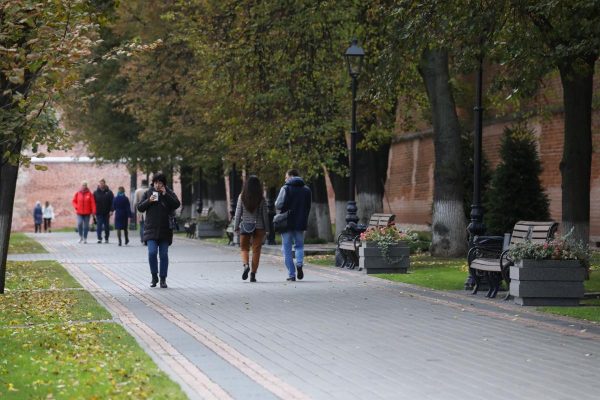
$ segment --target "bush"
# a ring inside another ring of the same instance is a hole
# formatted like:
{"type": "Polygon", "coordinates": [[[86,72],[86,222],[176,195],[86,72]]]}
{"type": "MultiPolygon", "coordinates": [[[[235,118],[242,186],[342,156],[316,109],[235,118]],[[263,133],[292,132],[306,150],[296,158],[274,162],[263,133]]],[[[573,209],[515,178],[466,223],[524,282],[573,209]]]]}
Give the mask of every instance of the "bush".
{"type": "Polygon", "coordinates": [[[535,136],[532,131],[521,125],[505,129],[501,147],[501,162],[493,173],[490,187],[485,206],[484,222],[488,231],[494,234],[500,234],[511,231],[517,221],[522,220],[536,220],[540,221],[549,219],[549,202],[541,184],[539,176],[542,171],[541,163],[537,152],[535,136]]]}

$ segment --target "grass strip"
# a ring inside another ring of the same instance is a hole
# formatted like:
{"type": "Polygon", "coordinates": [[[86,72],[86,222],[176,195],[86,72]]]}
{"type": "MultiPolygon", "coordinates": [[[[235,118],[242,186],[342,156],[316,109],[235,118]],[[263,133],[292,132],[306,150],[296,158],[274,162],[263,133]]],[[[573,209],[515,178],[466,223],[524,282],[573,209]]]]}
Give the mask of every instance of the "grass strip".
{"type": "Polygon", "coordinates": [[[85,324],[44,326],[25,328],[0,329],[0,343],[2,343],[3,355],[0,365],[0,397],[8,399],[69,399],[73,398],[98,399],[186,399],[185,395],[178,386],[167,377],[141,349],[130,335],[118,323],[92,323],[85,324]]]}
{"type": "Polygon", "coordinates": [[[55,261],[36,261],[32,262],[8,261],[6,271],[6,287],[7,291],[14,290],[55,289],[72,288],[81,288],[79,284],[64,268],[61,264],[55,261]]]}
{"type": "Polygon", "coordinates": [[[373,276],[393,281],[407,283],[438,290],[460,290],[464,288],[464,283],[468,274],[466,260],[462,258],[453,258],[449,259],[435,258],[428,255],[419,255],[417,256],[411,256],[409,272],[405,274],[378,274],[373,276]]]}
{"type": "Polygon", "coordinates": [[[10,234],[9,245],[8,254],[34,254],[49,253],[41,244],[22,233],[14,232],[10,234]]]}
{"type": "Polygon", "coordinates": [[[539,307],[537,310],[550,313],[560,315],[591,321],[600,322],[600,299],[586,299],[581,301],[581,305],[577,307],[539,307]]]}
{"type": "Polygon", "coordinates": [[[0,296],[0,346],[2,353],[0,360],[0,398],[13,399],[53,399],[57,398],[114,399],[186,399],[185,395],[177,384],[169,379],[121,326],[113,322],[97,322],[111,318],[111,314],[75,281],[60,264],[52,261],[9,262],[7,266],[7,292],[0,296]]]}

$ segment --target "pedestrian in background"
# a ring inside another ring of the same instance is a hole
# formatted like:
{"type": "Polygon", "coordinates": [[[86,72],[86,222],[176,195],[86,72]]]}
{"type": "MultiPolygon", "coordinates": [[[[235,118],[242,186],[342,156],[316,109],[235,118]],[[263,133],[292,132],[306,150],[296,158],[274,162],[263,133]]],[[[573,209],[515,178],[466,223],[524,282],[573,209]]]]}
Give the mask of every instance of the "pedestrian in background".
{"type": "Polygon", "coordinates": [[[167,288],[166,280],[168,271],[168,249],[173,240],[174,218],[174,212],[181,204],[175,193],[167,186],[166,176],[161,173],[156,173],[152,179],[152,187],[147,190],[137,208],[141,212],[145,212],[145,225],[143,235],[143,241],[147,242],[149,263],[152,278],[151,283],[151,287],[156,287],[160,277],[160,288],[167,288]],[[158,258],[156,257],[160,257],[160,269],[159,271],[158,258]]]}
{"type": "Polygon", "coordinates": [[[128,198],[125,194],[125,189],[121,185],[118,189],[117,195],[114,198],[113,203],[113,207],[115,214],[114,222],[115,228],[117,232],[118,241],[118,245],[122,246],[121,230],[124,230],[125,245],[128,245],[129,241],[128,234],[128,227],[129,219],[132,215],[130,202],[128,198]]]}
{"type": "Polygon", "coordinates": [[[35,232],[36,233],[41,233],[41,228],[43,217],[43,212],[42,207],[40,201],[36,201],[33,211],[34,226],[35,232]]]}
{"type": "Polygon", "coordinates": [[[53,208],[47,200],[43,209],[43,216],[44,232],[52,233],[51,232],[51,223],[54,218],[54,213],[53,208]]]}
{"type": "Polygon", "coordinates": [[[77,215],[77,225],[79,236],[79,243],[87,243],[87,238],[89,227],[90,215],[95,214],[96,212],[96,205],[94,197],[90,190],[89,191],[87,181],[83,181],[80,190],[75,193],[72,202],[77,215]]]}
{"type": "Polygon", "coordinates": [[[102,231],[104,231],[104,237],[105,243],[108,243],[110,231],[109,221],[113,211],[114,211],[113,206],[114,195],[107,185],[105,180],[101,179],[97,188],[94,194],[96,205],[96,221],[97,227],[96,227],[98,243],[102,243],[102,231]]]}
{"type": "Polygon", "coordinates": [[[240,244],[243,267],[242,279],[247,280],[249,272],[250,273],[250,282],[256,282],[256,275],[260,259],[262,245],[269,226],[267,208],[263,194],[263,187],[258,177],[251,175],[246,179],[241,193],[238,199],[234,220],[234,231],[240,235],[240,244]],[[252,248],[252,256],[251,273],[250,271],[249,258],[250,245],[252,248]]]}
{"type": "Polygon", "coordinates": [[[137,213],[137,217],[139,222],[140,227],[139,231],[140,237],[140,241],[145,244],[143,239],[143,235],[145,223],[145,213],[137,211],[139,205],[148,189],[148,180],[144,179],[141,182],[141,187],[137,189],[134,194],[134,208],[137,213]]]}
{"type": "Polygon", "coordinates": [[[282,251],[286,267],[288,271],[288,281],[295,281],[297,277],[300,281],[304,276],[303,270],[304,248],[304,232],[307,228],[308,218],[312,200],[312,195],[310,190],[299,175],[298,170],[291,169],[286,172],[286,181],[280,191],[275,203],[276,209],[281,213],[288,212],[286,231],[281,233],[282,239],[282,251]],[[296,264],[295,266],[292,253],[292,245],[294,245],[296,264]]]}

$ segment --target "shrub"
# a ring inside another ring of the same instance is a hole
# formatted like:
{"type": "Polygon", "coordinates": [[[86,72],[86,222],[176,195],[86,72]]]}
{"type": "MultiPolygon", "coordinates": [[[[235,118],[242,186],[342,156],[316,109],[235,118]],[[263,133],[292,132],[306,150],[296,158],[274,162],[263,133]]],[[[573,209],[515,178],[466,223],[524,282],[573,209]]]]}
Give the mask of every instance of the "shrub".
{"type": "Polygon", "coordinates": [[[541,184],[539,176],[542,170],[541,164],[536,147],[536,140],[533,132],[524,126],[519,125],[512,128],[506,128],[502,139],[501,150],[501,162],[493,173],[491,184],[485,205],[484,222],[489,232],[496,234],[500,234],[511,231],[516,222],[520,220],[549,220],[549,202],[541,184]]]}

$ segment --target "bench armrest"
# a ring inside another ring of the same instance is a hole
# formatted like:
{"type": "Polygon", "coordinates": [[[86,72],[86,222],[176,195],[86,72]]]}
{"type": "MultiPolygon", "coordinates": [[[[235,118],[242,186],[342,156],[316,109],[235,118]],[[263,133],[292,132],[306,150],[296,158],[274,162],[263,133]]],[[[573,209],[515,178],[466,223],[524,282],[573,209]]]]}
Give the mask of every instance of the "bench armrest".
{"type": "Polygon", "coordinates": [[[468,253],[468,264],[470,265],[473,260],[479,258],[500,258],[503,251],[504,243],[504,236],[476,236],[473,241],[473,244],[468,253]]]}

